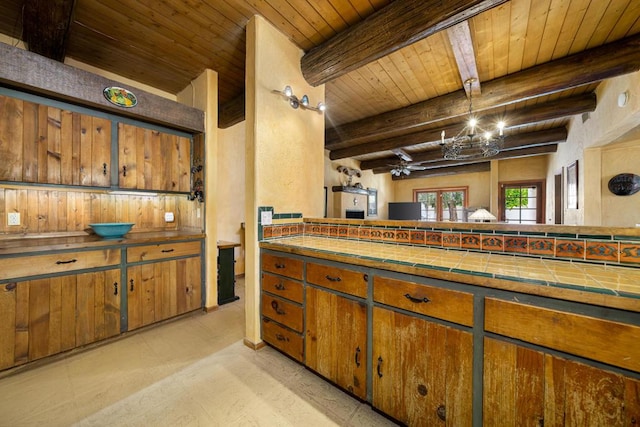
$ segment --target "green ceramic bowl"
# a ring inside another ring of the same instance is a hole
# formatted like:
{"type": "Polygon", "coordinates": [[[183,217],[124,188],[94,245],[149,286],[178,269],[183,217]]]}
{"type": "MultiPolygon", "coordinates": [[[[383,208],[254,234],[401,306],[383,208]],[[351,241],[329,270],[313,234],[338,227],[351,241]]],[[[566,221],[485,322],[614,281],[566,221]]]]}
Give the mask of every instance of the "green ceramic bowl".
{"type": "Polygon", "coordinates": [[[118,222],[114,223],[103,223],[89,224],[96,234],[106,239],[113,239],[120,238],[130,231],[134,223],[127,223],[118,222]]]}

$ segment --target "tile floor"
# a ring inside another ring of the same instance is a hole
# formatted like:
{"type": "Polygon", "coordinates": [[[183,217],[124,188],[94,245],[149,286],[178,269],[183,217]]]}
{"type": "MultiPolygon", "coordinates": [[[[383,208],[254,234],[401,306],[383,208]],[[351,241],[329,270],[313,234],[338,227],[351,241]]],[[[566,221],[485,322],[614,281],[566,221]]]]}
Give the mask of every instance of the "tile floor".
{"type": "Polygon", "coordinates": [[[219,310],[206,314],[198,314],[134,334],[122,339],[31,369],[0,379],[0,427],[42,426],[344,426],[389,426],[393,423],[372,410],[370,406],[356,400],[269,347],[254,351],[243,345],[244,327],[244,284],[241,278],[236,287],[241,300],[222,306],[219,310]]]}

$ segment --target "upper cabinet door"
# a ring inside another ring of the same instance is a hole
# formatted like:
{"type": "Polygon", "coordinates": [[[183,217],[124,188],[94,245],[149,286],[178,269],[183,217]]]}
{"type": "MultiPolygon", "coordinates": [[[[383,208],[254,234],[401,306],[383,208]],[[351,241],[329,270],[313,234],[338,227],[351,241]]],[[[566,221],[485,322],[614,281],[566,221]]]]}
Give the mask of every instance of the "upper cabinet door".
{"type": "Polygon", "coordinates": [[[189,138],[123,123],[119,123],[118,130],[118,139],[119,161],[118,184],[119,188],[162,191],[190,192],[190,158],[191,142],[189,138]]]}
{"type": "Polygon", "coordinates": [[[21,182],[108,187],[110,183],[111,143],[111,120],[91,116],[5,96],[0,96],[0,163],[0,180],[21,182]]]}

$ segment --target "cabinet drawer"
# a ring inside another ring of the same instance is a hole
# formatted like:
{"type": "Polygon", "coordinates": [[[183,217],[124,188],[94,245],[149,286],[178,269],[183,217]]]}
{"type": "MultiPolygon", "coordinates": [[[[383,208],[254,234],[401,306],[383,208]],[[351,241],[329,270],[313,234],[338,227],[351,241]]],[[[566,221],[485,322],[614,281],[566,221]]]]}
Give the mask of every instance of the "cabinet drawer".
{"type": "Polygon", "coordinates": [[[12,258],[6,258],[0,259],[0,280],[29,276],[64,272],[119,264],[121,259],[121,253],[120,249],[105,249],[94,251],[78,252],[28,256],[12,258]]]}
{"type": "Polygon", "coordinates": [[[284,327],[269,318],[263,318],[262,323],[262,339],[298,361],[303,362],[303,354],[304,348],[302,335],[284,327]]]}
{"type": "Polygon", "coordinates": [[[366,274],[361,272],[317,264],[307,263],[307,282],[363,298],[367,297],[368,278],[366,274]]]}
{"type": "Polygon", "coordinates": [[[377,276],[374,279],[374,301],[384,304],[468,326],[473,326],[473,294],[441,288],[377,276]]]}
{"type": "Polygon", "coordinates": [[[485,330],[535,344],[635,371],[640,373],[640,358],[638,358],[638,337],[640,337],[640,327],[578,314],[491,298],[485,298],[485,330]]]}
{"type": "Polygon", "coordinates": [[[278,322],[299,332],[302,332],[303,328],[303,310],[301,306],[299,306],[280,298],[262,294],[262,302],[261,307],[262,311],[262,315],[270,318],[278,322]]]}
{"type": "Polygon", "coordinates": [[[193,242],[169,243],[131,247],[127,248],[127,263],[162,259],[190,255],[199,255],[201,250],[201,241],[191,241],[193,242]]]}
{"type": "Polygon", "coordinates": [[[299,303],[303,303],[303,290],[302,283],[276,276],[266,273],[262,273],[262,290],[299,303]]]}
{"type": "Polygon", "coordinates": [[[303,274],[303,261],[298,259],[291,258],[284,256],[279,256],[263,253],[261,258],[262,270],[299,280],[302,280],[303,274]]]}

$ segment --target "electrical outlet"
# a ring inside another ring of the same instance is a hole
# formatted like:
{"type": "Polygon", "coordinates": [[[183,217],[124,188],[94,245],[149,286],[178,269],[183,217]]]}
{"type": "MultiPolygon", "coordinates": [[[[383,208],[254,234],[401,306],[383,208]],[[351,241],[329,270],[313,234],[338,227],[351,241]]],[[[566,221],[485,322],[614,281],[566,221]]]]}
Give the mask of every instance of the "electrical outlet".
{"type": "Polygon", "coordinates": [[[19,226],[20,224],[20,213],[16,212],[9,212],[7,215],[7,225],[10,226],[19,226]]]}
{"type": "Polygon", "coordinates": [[[175,218],[174,217],[174,213],[172,212],[165,212],[164,216],[165,218],[165,222],[173,222],[175,218]]]}

